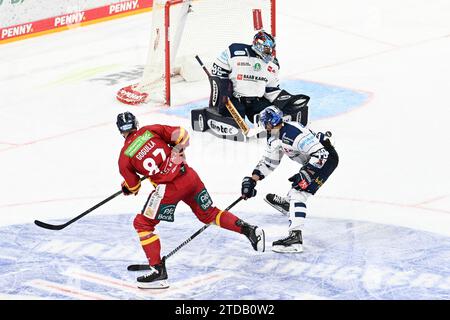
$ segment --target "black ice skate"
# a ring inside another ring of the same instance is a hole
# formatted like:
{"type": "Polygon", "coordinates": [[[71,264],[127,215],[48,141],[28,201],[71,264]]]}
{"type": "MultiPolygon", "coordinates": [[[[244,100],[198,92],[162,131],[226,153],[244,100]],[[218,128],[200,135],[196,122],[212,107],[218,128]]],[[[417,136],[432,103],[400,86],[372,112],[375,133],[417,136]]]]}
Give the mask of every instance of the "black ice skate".
{"type": "Polygon", "coordinates": [[[265,250],[265,234],[263,229],[259,228],[256,226],[249,225],[249,224],[239,219],[240,220],[236,221],[236,225],[241,226],[242,233],[248,238],[254,250],[264,252],[265,250]]]}
{"type": "Polygon", "coordinates": [[[272,251],[282,253],[298,253],[303,252],[302,239],[302,235],[301,230],[294,230],[290,231],[289,236],[283,239],[281,239],[272,243],[272,251]]]}
{"type": "Polygon", "coordinates": [[[161,289],[168,288],[169,286],[167,273],[165,265],[165,261],[164,260],[159,264],[151,267],[150,271],[151,273],[137,278],[138,287],[144,289],[161,289]]]}
{"type": "Polygon", "coordinates": [[[289,203],[286,199],[286,198],[279,196],[275,194],[267,194],[264,200],[269,204],[282,213],[283,215],[288,216],[289,214],[289,207],[290,207],[289,203]]]}

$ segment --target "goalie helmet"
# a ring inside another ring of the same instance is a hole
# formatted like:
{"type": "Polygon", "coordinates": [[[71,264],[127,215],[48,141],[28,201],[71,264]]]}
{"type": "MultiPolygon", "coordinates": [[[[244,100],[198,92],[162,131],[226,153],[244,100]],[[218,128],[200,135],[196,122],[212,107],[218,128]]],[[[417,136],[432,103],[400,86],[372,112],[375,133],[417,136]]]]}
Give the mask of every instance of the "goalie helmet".
{"type": "Polygon", "coordinates": [[[270,106],[261,111],[260,114],[260,125],[267,129],[267,126],[270,124],[272,128],[276,127],[278,125],[282,122],[283,113],[281,110],[274,106],[270,106]]]}
{"type": "Polygon", "coordinates": [[[139,125],[139,124],[135,116],[130,112],[126,112],[118,114],[116,123],[119,130],[122,133],[128,132],[132,130],[137,130],[139,125]]]}
{"type": "Polygon", "coordinates": [[[252,48],[263,60],[267,63],[273,60],[274,58],[275,52],[274,50],[276,45],[275,40],[270,34],[264,31],[258,31],[260,32],[256,33],[253,39],[252,48]]]}

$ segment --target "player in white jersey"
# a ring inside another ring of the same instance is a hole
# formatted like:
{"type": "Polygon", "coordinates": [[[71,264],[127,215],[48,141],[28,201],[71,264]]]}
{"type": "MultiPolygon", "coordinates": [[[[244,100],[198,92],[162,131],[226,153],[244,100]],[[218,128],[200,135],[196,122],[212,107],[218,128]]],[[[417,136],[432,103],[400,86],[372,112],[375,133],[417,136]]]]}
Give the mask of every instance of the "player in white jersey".
{"type": "MultiPolygon", "coordinates": [[[[292,95],[279,87],[280,83],[278,75],[279,71],[279,63],[275,55],[276,40],[268,33],[260,30],[254,37],[252,44],[233,43],[217,58],[212,67],[211,74],[211,94],[209,106],[217,108],[219,113],[224,116],[231,116],[225,104],[228,97],[244,120],[246,115],[250,122],[254,122],[254,116],[258,114],[267,106],[274,105],[281,109],[286,114],[291,114],[296,119],[301,107],[307,104],[309,97],[304,95],[292,95]]],[[[303,108],[303,122],[307,123],[307,108],[303,108]]]]}
{"type": "Polygon", "coordinates": [[[305,125],[308,123],[308,104],[310,97],[303,94],[291,94],[280,88],[279,74],[279,63],[275,55],[275,38],[265,31],[260,31],[255,34],[252,44],[233,43],[227,47],[215,61],[211,70],[208,74],[211,90],[208,107],[191,110],[191,121],[193,130],[202,132],[208,131],[217,136],[237,141],[245,141],[244,133],[242,124],[246,116],[250,122],[258,124],[257,118],[262,110],[270,105],[274,105],[280,109],[293,120],[305,125]],[[229,110],[232,110],[232,117],[229,110]]]}
{"type": "Polygon", "coordinates": [[[286,238],[273,242],[272,250],[276,252],[287,253],[303,252],[302,228],[307,212],[307,199],[317,191],[334,171],[338,164],[338,154],[325,134],[320,132],[316,134],[311,130],[297,122],[289,121],[283,121],[283,114],[277,107],[269,106],[260,113],[260,124],[270,131],[264,155],[255,168],[250,176],[243,178],[241,193],[245,200],[256,194],[255,187],[257,182],[267,177],[279,164],[283,156],[287,155],[290,159],[297,162],[303,167],[288,180],[292,183],[292,188],[288,193],[286,198],[273,194],[266,195],[265,201],[290,217],[289,234],[286,238]]]}

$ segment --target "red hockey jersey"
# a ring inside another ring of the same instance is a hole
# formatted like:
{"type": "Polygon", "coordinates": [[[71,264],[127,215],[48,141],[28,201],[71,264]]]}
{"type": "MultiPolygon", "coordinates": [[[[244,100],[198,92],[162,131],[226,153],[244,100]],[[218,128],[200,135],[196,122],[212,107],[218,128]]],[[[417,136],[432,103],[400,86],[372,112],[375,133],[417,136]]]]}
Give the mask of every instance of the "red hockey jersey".
{"type": "Polygon", "coordinates": [[[184,128],[156,124],[143,127],[127,136],[119,157],[119,170],[125,181],[126,186],[131,192],[136,193],[140,187],[140,178],[138,174],[149,178],[154,184],[167,183],[177,177],[185,164],[174,162],[172,155],[172,149],[175,145],[179,145],[183,149],[189,144],[189,136],[187,132],[184,128]]]}

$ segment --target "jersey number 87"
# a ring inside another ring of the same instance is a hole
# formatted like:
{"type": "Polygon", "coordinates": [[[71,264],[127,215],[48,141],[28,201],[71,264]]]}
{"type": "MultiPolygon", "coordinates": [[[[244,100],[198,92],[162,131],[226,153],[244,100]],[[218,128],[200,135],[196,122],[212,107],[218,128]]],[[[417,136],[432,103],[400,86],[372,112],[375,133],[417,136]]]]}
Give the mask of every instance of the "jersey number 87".
{"type": "MultiPolygon", "coordinates": [[[[157,166],[155,161],[154,158],[150,157],[148,158],[146,158],[143,162],[143,166],[149,173],[149,175],[153,175],[159,173],[159,167],[157,166]]],[[[156,148],[152,153],[154,157],[161,155],[162,159],[162,161],[165,161],[166,159],[166,155],[163,149],[161,148],[156,148]]]]}

